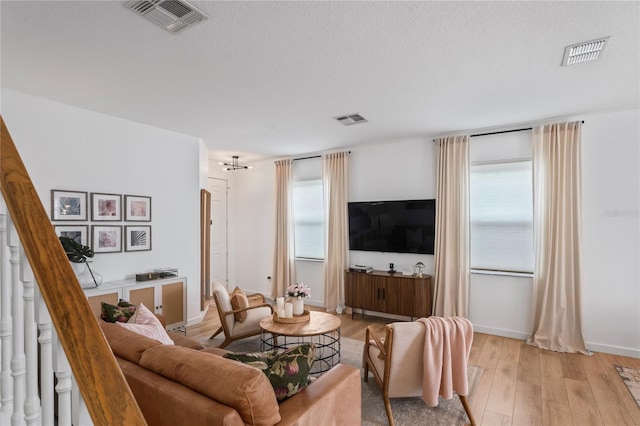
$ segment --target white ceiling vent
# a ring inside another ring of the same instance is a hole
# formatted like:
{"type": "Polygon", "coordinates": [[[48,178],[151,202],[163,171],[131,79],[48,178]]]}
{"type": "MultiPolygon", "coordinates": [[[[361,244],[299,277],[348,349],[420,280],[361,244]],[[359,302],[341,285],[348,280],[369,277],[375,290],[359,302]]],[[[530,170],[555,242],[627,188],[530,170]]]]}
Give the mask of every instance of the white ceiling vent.
{"type": "Polygon", "coordinates": [[[126,2],[125,7],[130,9],[171,33],[179,33],[185,29],[209,18],[206,14],[195,7],[184,1],[178,0],[135,0],[126,2]]]}
{"type": "Polygon", "coordinates": [[[343,124],[344,125],[350,125],[368,122],[368,120],[356,112],[355,114],[352,114],[334,117],[335,120],[343,124]]]}
{"type": "Polygon", "coordinates": [[[610,37],[605,37],[603,38],[589,41],[567,46],[565,49],[562,66],[572,65],[599,59],[610,37]]]}

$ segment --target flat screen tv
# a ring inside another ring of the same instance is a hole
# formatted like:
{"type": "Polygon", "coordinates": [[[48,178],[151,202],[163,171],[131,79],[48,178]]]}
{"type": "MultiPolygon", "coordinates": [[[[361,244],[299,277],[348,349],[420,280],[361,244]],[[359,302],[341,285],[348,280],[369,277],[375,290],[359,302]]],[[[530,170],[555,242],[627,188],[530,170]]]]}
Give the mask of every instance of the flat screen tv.
{"type": "Polygon", "coordinates": [[[369,202],[348,202],[349,230],[349,242],[350,250],[407,253],[434,254],[435,224],[435,199],[424,200],[385,201],[369,202]]]}

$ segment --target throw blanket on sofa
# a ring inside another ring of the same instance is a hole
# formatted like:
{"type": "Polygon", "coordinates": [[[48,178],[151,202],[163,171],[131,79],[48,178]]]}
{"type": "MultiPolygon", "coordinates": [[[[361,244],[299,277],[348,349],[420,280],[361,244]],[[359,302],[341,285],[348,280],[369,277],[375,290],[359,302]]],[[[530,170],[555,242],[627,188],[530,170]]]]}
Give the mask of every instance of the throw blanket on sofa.
{"type": "Polygon", "coordinates": [[[423,357],[423,390],[422,399],[429,407],[437,407],[439,394],[446,399],[452,399],[454,391],[465,397],[468,393],[467,363],[470,352],[473,335],[473,327],[469,319],[458,317],[433,317],[419,319],[425,326],[425,339],[423,357]]]}

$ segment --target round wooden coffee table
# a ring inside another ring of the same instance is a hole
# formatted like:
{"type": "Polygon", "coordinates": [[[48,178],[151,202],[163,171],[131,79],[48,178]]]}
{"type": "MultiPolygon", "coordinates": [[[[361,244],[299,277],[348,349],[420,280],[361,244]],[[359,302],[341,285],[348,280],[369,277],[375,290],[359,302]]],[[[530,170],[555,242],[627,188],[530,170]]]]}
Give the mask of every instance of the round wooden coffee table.
{"type": "Polygon", "coordinates": [[[337,316],[324,312],[310,311],[310,321],[303,323],[279,323],[274,321],[272,316],[265,317],[260,321],[261,333],[261,351],[277,349],[287,349],[303,343],[314,343],[316,347],[316,358],[310,374],[319,375],[327,371],[340,362],[340,331],[341,321],[337,316]]]}

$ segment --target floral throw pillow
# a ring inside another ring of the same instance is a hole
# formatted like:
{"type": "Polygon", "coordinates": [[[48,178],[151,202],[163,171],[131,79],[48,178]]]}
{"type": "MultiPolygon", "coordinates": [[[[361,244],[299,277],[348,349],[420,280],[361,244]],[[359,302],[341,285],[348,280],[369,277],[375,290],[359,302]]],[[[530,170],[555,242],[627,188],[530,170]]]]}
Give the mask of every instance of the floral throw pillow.
{"type": "Polygon", "coordinates": [[[283,352],[271,351],[273,352],[243,353],[226,353],[224,357],[245,363],[261,370],[266,374],[270,381],[276,395],[277,400],[280,402],[294,395],[308,386],[310,382],[310,372],[315,358],[316,348],[313,343],[307,343],[290,348],[283,352]]]}
{"type": "Polygon", "coordinates": [[[112,305],[101,301],[101,314],[100,318],[105,321],[113,323],[120,322],[128,322],[132,316],[136,313],[137,307],[127,301],[120,300],[117,305],[112,305]]]}

